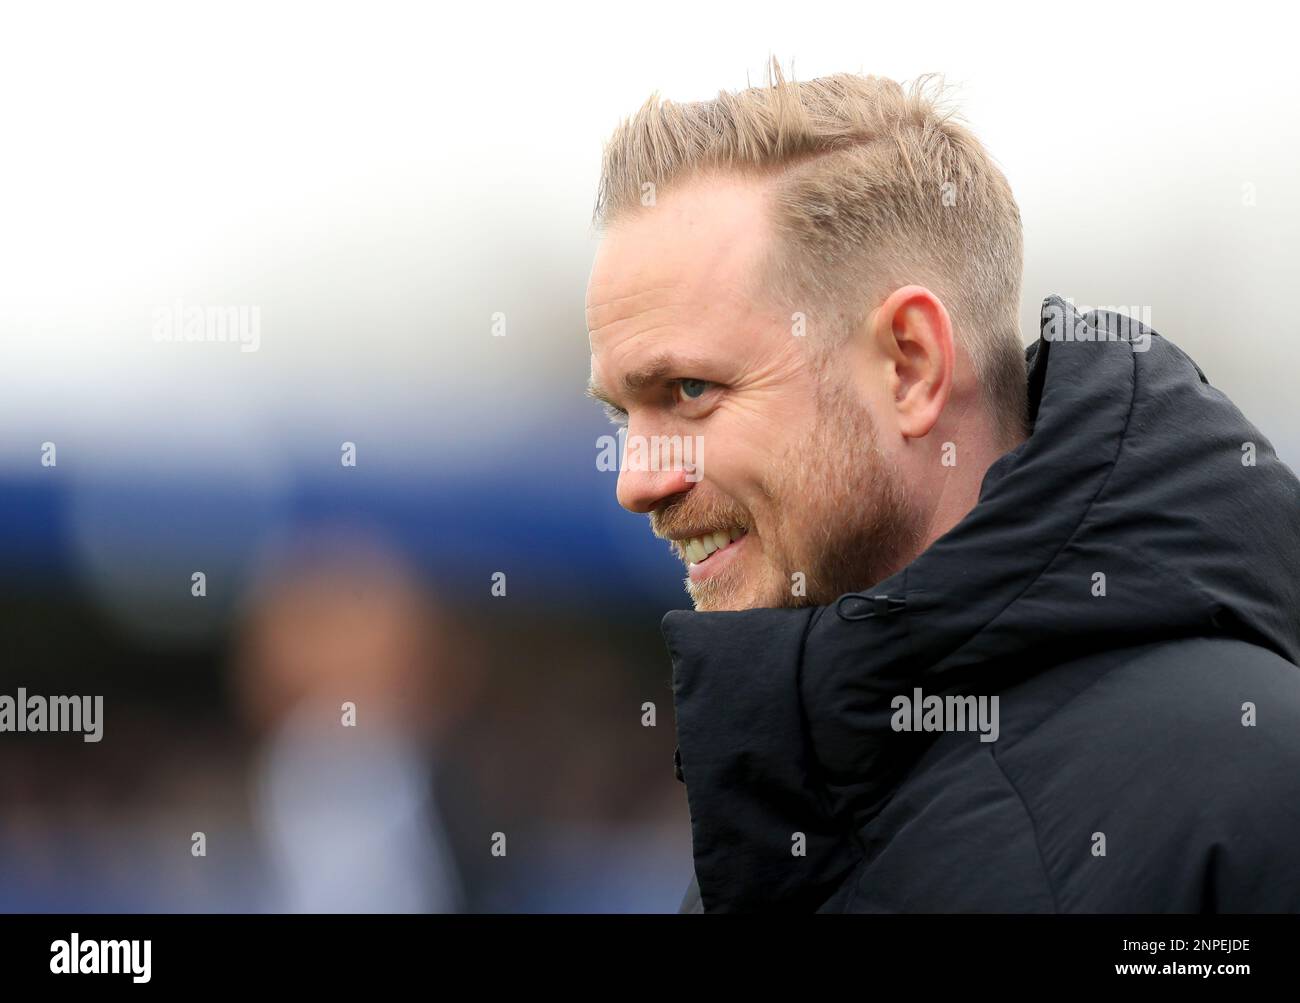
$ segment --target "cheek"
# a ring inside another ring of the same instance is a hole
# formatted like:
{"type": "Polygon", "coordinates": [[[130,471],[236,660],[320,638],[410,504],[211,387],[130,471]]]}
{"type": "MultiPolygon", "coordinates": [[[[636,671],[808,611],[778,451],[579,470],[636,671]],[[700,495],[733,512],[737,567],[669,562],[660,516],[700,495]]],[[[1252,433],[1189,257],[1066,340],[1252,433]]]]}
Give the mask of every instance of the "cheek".
{"type": "Polygon", "coordinates": [[[703,470],[705,478],[719,495],[743,507],[756,517],[764,502],[766,465],[771,459],[761,451],[743,443],[732,443],[729,439],[725,446],[721,437],[708,437],[705,445],[703,470]]]}
{"type": "Polygon", "coordinates": [[[799,491],[794,490],[808,451],[821,436],[811,411],[774,397],[760,401],[734,402],[733,407],[715,415],[704,437],[704,476],[718,492],[743,506],[758,525],[761,535],[770,539],[792,538],[801,522],[799,491]]]}

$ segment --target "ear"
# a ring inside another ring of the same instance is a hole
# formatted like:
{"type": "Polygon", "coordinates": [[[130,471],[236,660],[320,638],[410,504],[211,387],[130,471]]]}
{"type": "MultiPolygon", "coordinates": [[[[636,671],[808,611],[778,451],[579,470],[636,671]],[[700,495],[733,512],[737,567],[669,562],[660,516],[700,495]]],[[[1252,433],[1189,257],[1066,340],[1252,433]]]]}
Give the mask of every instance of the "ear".
{"type": "Polygon", "coordinates": [[[885,359],[887,387],[900,432],[907,437],[919,438],[928,434],[935,425],[949,398],[955,375],[955,352],[951,320],[945,307],[937,296],[925,287],[913,285],[899,288],[889,295],[873,313],[870,322],[870,334],[873,344],[885,359]]]}

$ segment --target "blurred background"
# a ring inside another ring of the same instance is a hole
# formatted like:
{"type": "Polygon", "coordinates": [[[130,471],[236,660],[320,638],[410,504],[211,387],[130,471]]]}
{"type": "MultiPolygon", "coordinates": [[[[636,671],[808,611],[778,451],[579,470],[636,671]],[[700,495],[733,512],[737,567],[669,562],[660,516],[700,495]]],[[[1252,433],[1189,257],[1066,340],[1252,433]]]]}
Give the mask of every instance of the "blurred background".
{"type": "Polygon", "coordinates": [[[1024,338],[1034,337],[1043,296],[1128,309],[1183,346],[1296,468],[1300,458],[1293,383],[1300,366],[1291,302],[1300,229],[1298,79],[1290,34],[1270,5],[1239,4],[1198,15],[1101,3],[1062,12],[944,3],[890,10],[829,4],[466,7],[368,4],[42,4],[0,14],[0,691],[104,695],[104,737],[0,734],[0,911],[675,911],[692,870],[685,788],[673,776],[672,691],[658,624],[665,610],[688,607],[677,560],[614,500],[614,473],[596,469],[597,439],[611,430],[582,392],[589,370],[582,300],[595,244],[589,222],[603,138],[653,91],[684,101],[761,81],[769,52],[800,79],[846,70],[909,79],[936,70],[1013,184],[1025,224],[1024,338]]]}

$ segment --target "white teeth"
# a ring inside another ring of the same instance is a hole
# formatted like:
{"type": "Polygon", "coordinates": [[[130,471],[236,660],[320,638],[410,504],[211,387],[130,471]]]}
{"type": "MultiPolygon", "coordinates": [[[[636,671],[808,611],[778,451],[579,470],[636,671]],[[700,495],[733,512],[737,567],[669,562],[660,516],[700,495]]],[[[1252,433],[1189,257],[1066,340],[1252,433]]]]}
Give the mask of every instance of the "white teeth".
{"type": "Polygon", "coordinates": [[[745,530],[741,528],[726,530],[720,530],[681,542],[681,548],[685,557],[692,563],[699,563],[707,559],[714,552],[726,546],[745,534],[745,530]]]}

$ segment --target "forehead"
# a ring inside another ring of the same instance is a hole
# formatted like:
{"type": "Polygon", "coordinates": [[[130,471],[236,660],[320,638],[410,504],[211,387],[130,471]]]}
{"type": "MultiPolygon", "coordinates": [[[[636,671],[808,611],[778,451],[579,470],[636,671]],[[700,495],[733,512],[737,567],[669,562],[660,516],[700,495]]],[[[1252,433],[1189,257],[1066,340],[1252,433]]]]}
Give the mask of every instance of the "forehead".
{"type": "Polygon", "coordinates": [[[587,290],[586,311],[593,355],[613,347],[629,336],[686,328],[697,330],[709,327],[720,315],[736,320],[737,311],[748,312],[753,308],[762,266],[771,239],[765,190],[756,179],[713,178],[693,181],[615,223],[599,245],[587,290]]]}

